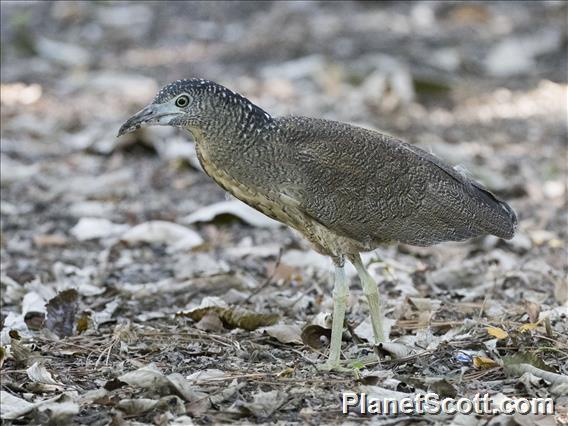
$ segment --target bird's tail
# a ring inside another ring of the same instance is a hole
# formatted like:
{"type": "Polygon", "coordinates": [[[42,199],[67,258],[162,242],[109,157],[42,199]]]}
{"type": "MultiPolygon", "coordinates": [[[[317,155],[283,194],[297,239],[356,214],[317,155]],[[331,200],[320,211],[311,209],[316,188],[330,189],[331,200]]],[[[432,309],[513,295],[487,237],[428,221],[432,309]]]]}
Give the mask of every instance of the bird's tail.
{"type": "Polygon", "coordinates": [[[486,223],[488,223],[486,231],[500,238],[506,239],[510,239],[513,237],[518,226],[518,222],[516,214],[512,208],[505,202],[500,200],[493,194],[489,191],[475,184],[473,186],[488,207],[490,207],[492,214],[492,218],[486,223]]]}

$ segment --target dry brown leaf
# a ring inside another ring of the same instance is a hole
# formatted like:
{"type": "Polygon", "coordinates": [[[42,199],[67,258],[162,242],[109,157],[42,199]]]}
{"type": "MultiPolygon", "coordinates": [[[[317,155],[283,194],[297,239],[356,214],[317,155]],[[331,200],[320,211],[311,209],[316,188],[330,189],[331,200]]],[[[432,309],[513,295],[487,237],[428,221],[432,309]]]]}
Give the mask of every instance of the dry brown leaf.
{"type": "Polygon", "coordinates": [[[529,322],[534,323],[538,321],[541,308],[540,304],[531,301],[525,300],[523,304],[527,313],[529,317],[529,322]]]}
{"type": "Polygon", "coordinates": [[[321,349],[324,345],[324,341],[330,342],[329,341],[331,338],[331,329],[322,327],[321,325],[311,324],[303,328],[301,335],[301,339],[303,343],[315,349],[321,349]]]}
{"type": "Polygon", "coordinates": [[[187,311],[177,312],[175,316],[181,316],[188,317],[196,321],[201,321],[204,316],[211,313],[216,313],[224,325],[230,328],[240,328],[249,331],[255,330],[260,327],[274,325],[279,317],[275,314],[269,314],[257,313],[243,308],[235,307],[209,306],[187,311]]]}
{"type": "Polygon", "coordinates": [[[75,328],[75,319],[78,307],[78,292],[72,288],[59,293],[46,304],[47,313],[45,327],[60,337],[70,336],[73,335],[75,328]]]}

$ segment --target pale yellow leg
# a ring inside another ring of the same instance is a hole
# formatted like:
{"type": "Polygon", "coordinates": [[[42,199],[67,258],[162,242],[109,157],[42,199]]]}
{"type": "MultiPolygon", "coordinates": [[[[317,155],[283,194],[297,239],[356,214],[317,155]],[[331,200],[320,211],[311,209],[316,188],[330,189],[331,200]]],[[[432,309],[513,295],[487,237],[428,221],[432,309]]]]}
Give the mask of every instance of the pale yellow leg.
{"type": "Polygon", "coordinates": [[[340,370],[340,357],[343,329],[347,300],[349,291],[344,266],[336,264],[335,267],[335,278],[333,295],[334,307],[333,312],[332,329],[329,358],[326,363],[321,366],[320,369],[325,370],[340,370]]]}
{"type": "Polygon", "coordinates": [[[370,312],[373,331],[375,340],[375,344],[384,342],[386,337],[384,332],[383,323],[383,318],[380,307],[380,298],[377,285],[364,266],[359,255],[354,256],[350,256],[350,261],[352,262],[356,269],[362,285],[363,291],[367,298],[370,312]]]}

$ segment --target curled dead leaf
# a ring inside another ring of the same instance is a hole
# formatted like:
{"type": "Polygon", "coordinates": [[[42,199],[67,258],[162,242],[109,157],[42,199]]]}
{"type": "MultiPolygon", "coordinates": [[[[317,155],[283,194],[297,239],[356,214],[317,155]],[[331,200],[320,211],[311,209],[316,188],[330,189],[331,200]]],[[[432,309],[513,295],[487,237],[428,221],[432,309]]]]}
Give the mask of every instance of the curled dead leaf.
{"type": "Polygon", "coordinates": [[[243,308],[235,307],[212,306],[198,308],[190,311],[184,311],[176,313],[176,316],[188,317],[195,321],[201,321],[207,315],[214,312],[226,327],[233,328],[240,328],[249,331],[255,330],[260,327],[274,325],[279,317],[275,314],[269,314],[257,313],[243,308]]]}
{"type": "Polygon", "coordinates": [[[301,335],[301,339],[304,344],[310,347],[315,349],[319,349],[323,347],[325,341],[325,345],[327,345],[331,338],[331,329],[325,328],[319,325],[315,324],[310,324],[303,328],[301,335]]]}

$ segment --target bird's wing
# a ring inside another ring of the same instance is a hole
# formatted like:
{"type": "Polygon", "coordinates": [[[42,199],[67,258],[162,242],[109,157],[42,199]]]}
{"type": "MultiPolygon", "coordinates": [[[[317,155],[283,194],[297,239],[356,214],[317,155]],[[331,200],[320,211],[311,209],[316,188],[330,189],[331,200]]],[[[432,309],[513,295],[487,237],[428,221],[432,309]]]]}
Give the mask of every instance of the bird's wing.
{"type": "Polygon", "coordinates": [[[296,117],[282,120],[288,131],[287,156],[298,180],[298,190],[293,197],[307,215],[338,234],[347,236],[368,245],[376,242],[393,240],[419,245],[428,245],[443,241],[462,240],[481,234],[490,233],[506,238],[511,238],[516,219],[512,210],[477,183],[462,175],[436,157],[416,147],[374,131],[335,122],[296,117]]]}

